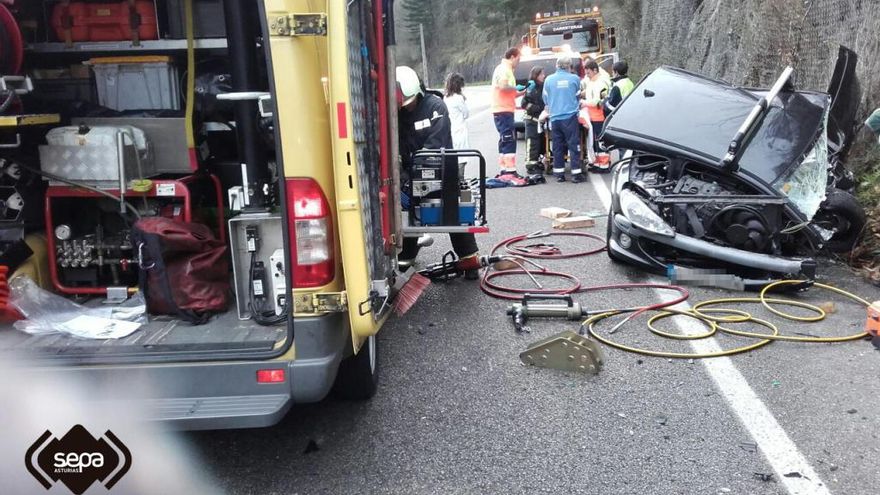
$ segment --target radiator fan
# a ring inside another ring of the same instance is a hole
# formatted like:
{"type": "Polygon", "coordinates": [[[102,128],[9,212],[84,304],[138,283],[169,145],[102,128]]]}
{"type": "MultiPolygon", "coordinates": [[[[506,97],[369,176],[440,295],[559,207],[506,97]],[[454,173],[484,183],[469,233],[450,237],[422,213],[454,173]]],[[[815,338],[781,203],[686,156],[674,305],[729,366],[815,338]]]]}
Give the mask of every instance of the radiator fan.
{"type": "Polygon", "coordinates": [[[772,244],[772,232],[763,215],[751,208],[736,206],[722,209],[714,218],[713,223],[714,229],[719,238],[725,241],[730,245],[738,249],[754,252],[767,252],[772,244]]]}

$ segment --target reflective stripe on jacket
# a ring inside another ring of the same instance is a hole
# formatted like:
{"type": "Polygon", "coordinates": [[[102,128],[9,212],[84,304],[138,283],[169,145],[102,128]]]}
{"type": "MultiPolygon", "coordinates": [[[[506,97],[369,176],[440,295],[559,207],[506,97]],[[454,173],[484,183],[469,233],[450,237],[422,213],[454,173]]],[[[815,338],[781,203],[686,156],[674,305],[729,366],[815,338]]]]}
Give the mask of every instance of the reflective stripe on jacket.
{"type": "Polygon", "coordinates": [[[628,77],[623,76],[616,78],[607,98],[604,105],[606,114],[609,114],[615,110],[620,104],[634,89],[635,85],[628,77]]]}

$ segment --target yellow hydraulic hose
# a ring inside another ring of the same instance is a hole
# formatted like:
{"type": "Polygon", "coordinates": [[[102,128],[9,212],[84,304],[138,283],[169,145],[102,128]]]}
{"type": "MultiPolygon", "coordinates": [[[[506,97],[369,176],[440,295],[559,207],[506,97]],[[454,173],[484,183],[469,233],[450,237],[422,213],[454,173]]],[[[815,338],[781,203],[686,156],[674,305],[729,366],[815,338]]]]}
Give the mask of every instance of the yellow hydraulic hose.
{"type": "MultiPolygon", "coordinates": [[[[742,297],[708,300],[697,303],[691,310],[685,311],[666,308],[648,320],[647,326],[653,334],[663,337],[678,340],[695,340],[711,337],[718,331],[737,336],[760,339],[756,344],[710,353],[683,353],[660,351],[633,347],[619,343],[599,334],[594,327],[598,322],[621,313],[614,311],[596,315],[584,321],[583,325],[592,337],[606,345],[625,351],[648,356],[685,359],[706,358],[728,356],[753,350],[774,341],[787,341],[811,343],[831,343],[858,340],[868,336],[867,332],[837,337],[817,337],[781,335],[777,326],[770,322],[755,317],[747,312],[736,309],[708,307],[729,303],[733,304],[748,303],[755,304],[760,303],[772,313],[785,319],[802,323],[812,323],[824,320],[827,315],[826,311],[815,305],[796,300],[767,297],[767,292],[778,286],[805,283],[799,280],[784,280],[769,284],[761,292],[759,297],[746,298],[742,297]],[[697,319],[707,325],[708,330],[703,333],[690,335],[676,334],[659,330],[653,325],[656,321],[676,315],[686,316],[697,319]],[[768,328],[772,333],[766,334],[731,329],[721,324],[754,323],[768,328]],[[783,312],[773,307],[782,305],[797,307],[816,313],[811,316],[798,316],[783,312]],[[712,314],[723,314],[728,316],[716,316],[712,314]]],[[[840,294],[867,307],[871,304],[866,300],[845,290],[819,283],[813,283],[812,286],[840,294]]]]}
{"type": "MultiPolygon", "coordinates": [[[[769,344],[773,340],[765,339],[754,344],[712,353],[679,353],[637,348],[618,343],[600,335],[594,330],[595,323],[619,313],[611,312],[597,315],[585,321],[583,325],[587,328],[592,337],[606,345],[625,351],[648,356],[682,359],[696,359],[728,356],[750,351],[769,344]]],[[[710,324],[711,328],[716,328],[717,324],[691,312],[684,311],[677,313],[699,319],[705,323],[710,324]]],[[[768,322],[756,319],[751,319],[756,323],[767,327],[774,331],[775,336],[778,332],[778,328],[768,322]]],[[[667,316],[674,314],[666,309],[667,316]]]]}
{"type": "MultiPolygon", "coordinates": [[[[771,298],[770,299],[758,297],[749,298],[745,297],[737,297],[735,298],[727,298],[702,301],[694,305],[692,311],[701,316],[717,322],[730,323],[736,323],[749,321],[753,318],[751,314],[743,311],[736,311],[736,315],[748,315],[746,316],[718,317],[707,315],[708,310],[702,309],[708,306],[713,306],[728,303],[736,304],[755,303],[767,304],[786,305],[803,308],[816,313],[816,316],[806,317],[799,317],[799,321],[803,323],[809,323],[821,321],[826,317],[826,312],[817,306],[804,302],[792,300],[771,298]]],[[[718,308],[711,311],[717,313],[734,313],[735,310],[724,308],[718,308]]]]}
{"type": "MultiPolygon", "coordinates": [[[[774,309],[764,302],[766,293],[771,289],[778,286],[804,283],[804,281],[792,280],[781,280],[768,285],[761,291],[760,296],[763,305],[770,311],[779,316],[796,321],[806,321],[794,316],[785,314],[774,309]]],[[[844,296],[860,303],[867,307],[871,305],[871,303],[864,299],[856,295],[842,289],[819,283],[813,283],[813,286],[828,290],[844,296]]]]}

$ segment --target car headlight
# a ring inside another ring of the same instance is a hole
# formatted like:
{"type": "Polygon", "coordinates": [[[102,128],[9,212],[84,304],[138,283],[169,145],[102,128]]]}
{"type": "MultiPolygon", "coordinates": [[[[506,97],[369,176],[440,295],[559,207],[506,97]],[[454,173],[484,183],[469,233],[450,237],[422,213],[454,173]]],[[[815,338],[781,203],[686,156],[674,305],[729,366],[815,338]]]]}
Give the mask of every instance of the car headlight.
{"type": "Polygon", "coordinates": [[[658,234],[671,237],[675,235],[673,229],[658,215],[647,206],[636,194],[629,190],[624,189],[620,192],[619,197],[622,212],[632,224],[642,229],[658,234]]]}

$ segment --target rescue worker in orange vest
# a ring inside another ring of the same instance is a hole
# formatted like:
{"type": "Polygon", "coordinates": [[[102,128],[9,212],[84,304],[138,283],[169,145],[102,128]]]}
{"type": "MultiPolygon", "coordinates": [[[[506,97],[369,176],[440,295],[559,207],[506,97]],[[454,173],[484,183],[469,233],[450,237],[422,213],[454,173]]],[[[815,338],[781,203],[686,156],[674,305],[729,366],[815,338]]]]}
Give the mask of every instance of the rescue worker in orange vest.
{"type": "Polygon", "coordinates": [[[517,85],[514,73],[520,59],[520,52],[518,48],[514,47],[507,50],[499,65],[495,69],[492,76],[492,111],[496,128],[499,134],[498,148],[500,173],[499,178],[523,180],[517,173],[516,164],[516,141],[514,117],[516,97],[524,93],[526,87],[522,85],[517,85]]]}
{"type": "Polygon", "coordinates": [[[594,60],[588,60],[585,64],[585,76],[581,84],[582,107],[586,110],[585,122],[581,122],[587,129],[588,133],[587,146],[588,161],[590,168],[606,171],[610,169],[610,155],[600,146],[598,137],[602,133],[605,117],[603,106],[603,101],[608,95],[610,88],[610,81],[605,79],[600,72],[600,68],[594,60]]]}

